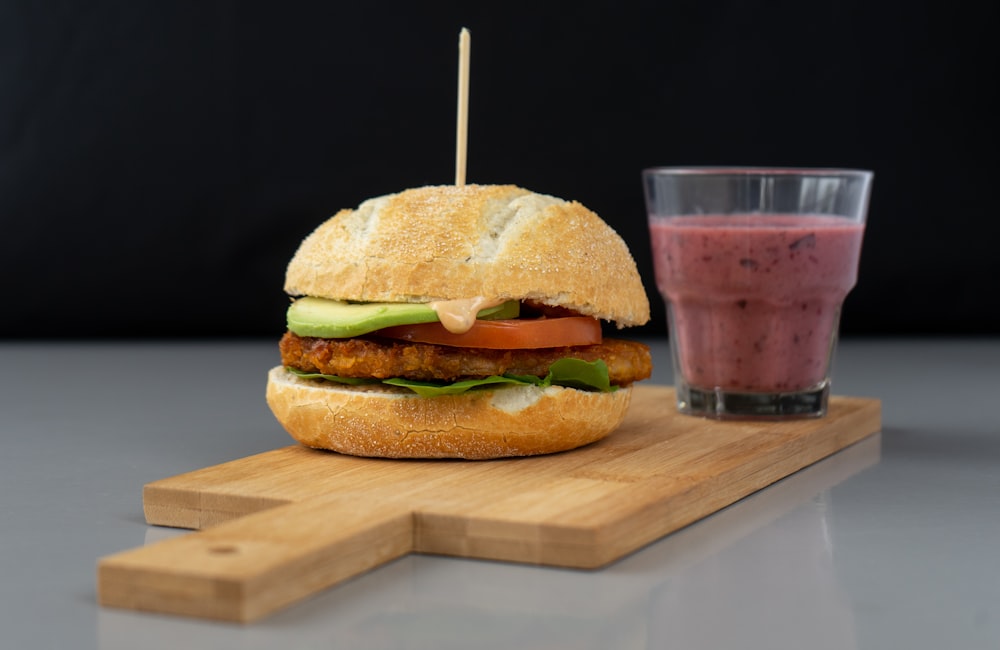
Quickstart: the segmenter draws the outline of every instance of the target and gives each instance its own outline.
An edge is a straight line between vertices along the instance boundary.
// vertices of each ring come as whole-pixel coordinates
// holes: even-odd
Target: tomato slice
[[[569,317],[526,319],[492,320],[477,320],[469,331],[459,334],[451,333],[438,322],[394,326],[375,331],[374,335],[416,342],[459,347],[469,347],[493,349],[529,349],[599,344],[603,340],[600,321],[590,317],[574,316]]]

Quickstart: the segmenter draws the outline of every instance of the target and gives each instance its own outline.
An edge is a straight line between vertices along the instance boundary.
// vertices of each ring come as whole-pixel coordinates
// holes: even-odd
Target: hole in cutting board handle
[[[217,555],[223,555],[234,554],[238,552],[238,547],[234,545],[225,544],[227,545],[220,545],[212,546],[207,549],[209,553]]]

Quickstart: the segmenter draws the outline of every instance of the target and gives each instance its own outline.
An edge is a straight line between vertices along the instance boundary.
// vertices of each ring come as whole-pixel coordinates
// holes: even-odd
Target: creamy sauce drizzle
[[[468,332],[474,324],[478,312],[484,309],[502,304],[504,301],[477,296],[473,298],[436,301],[430,302],[429,306],[436,312],[442,325],[450,332],[457,334]]]

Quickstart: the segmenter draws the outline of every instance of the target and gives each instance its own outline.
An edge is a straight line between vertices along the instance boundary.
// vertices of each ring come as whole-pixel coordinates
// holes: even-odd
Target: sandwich
[[[276,418],[293,438],[306,446],[367,457],[486,459],[562,452],[598,441],[619,427],[629,406],[633,384],[651,376],[649,347],[637,342],[604,336],[603,330],[641,325],[649,320],[649,303],[634,261],[623,239],[607,224],[583,205],[508,185],[457,185],[416,188],[364,201],[355,209],[342,210],[306,236],[288,265],[284,289],[291,299],[287,314],[288,328],[279,342],[282,363],[269,371],[265,398]]]

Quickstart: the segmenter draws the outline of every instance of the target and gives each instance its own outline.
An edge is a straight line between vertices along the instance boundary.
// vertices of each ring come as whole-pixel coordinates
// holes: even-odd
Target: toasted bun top
[[[374,302],[412,302],[483,297],[507,300],[532,300],[549,305],[566,307],[582,314],[615,322],[619,327],[639,325],[649,321],[649,305],[636,265],[624,241],[610,226],[581,204],[535,193],[510,185],[427,186],[367,200],[354,210],[344,209],[322,224],[304,240],[287,268],[285,291],[291,295]]]

